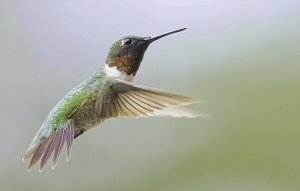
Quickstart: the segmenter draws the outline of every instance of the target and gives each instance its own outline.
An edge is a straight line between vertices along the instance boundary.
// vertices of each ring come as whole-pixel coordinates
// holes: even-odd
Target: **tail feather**
[[[51,139],[47,139],[43,140],[35,151],[31,152],[32,156],[33,155],[30,160],[28,167],[28,171],[33,165],[35,165],[38,161],[43,155],[48,146],[49,143]],[[31,156],[27,156],[28,158]]]
[[[68,129],[66,129],[66,134],[67,138],[66,136],[67,153],[67,161],[69,161],[71,156],[72,142],[73,144],[74,134],[74,124],[73,119],[70,124]]]
[[[67,151],[67,160],[70,160],[72,144],[73,144],[74,134],[75,129],[73,120],[69,120],[69,121],[68,125],[64,128],[57,129],[48,137],[43,137],[39,139],[39,144],[38,142],[34,148],[30,147],[30,148],[26,153],[23,159],[24,160],[30,158],[28,168],[28,170],[40,160],[40,164],[39,171],[41,172],[45,166],[47,162],[53,153],[52,169],[53,167],[53,170],[56,166],[62,149],[65,143],[66,143]]]
[[[41,172],[43,169],[46,163],[50,157],[53,152],[55,147],[54,146],[55,142],[57,142],[57,134],[59,133],[55,132],[54,135],[53,135],[47,139],[51,141],[49,143],[47,147],[47,148],[43,154],[42,158],[41,159],[39,170]]]
[[[55,169],[58,160],[62,149],[65,143],[66,139],[65,133],[65,129],[62,129],[62,130],[58,132],[57,137],[57,144],[59,145],[55,146],[55,147],[53,159],[52,165],[52,169]]]

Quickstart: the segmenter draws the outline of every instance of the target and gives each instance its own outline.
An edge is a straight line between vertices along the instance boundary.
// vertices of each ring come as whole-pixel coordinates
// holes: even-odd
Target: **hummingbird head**
[[[105,70],[108,76],[119,78],[123,80],[132,81],[142,61],[145,52],[149,45],[153,42],[159,39],[168,35],[182,31],[187,28],[183,28],[178,30],[177,30],[153,37],[149,37],[127,36],[122,38],[113,43],[108,54],[106,59]]]

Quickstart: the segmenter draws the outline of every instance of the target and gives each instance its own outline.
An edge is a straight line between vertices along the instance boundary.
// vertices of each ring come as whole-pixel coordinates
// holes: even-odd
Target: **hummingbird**
[[[72,90],[55,105],[46,118],[27,150],[23,158],[23,162],[28,160],[28,170],[40,160],[39,171],[42,171],[50,157],[52,156],[52,170],[56,167],[61,151],[65,146],[68,162],[70,159],[72,146],[74,139],[81,135],[86,131],[98,125],[105,120],[110,118],[125,117],[133,117],[137,118],[155,116],[183,117],[192,118],[199,116],[197,113],[184,107],[195,102],[194,100],[186,96],[179,95],[161,90],[137,85],[133,83],[135,77],[143,58],[145,51],[151,43],[163,37],[185,30],[186,28],[177,30],[152,37],[127,36],[120,39],[113,43],[106,58],[104,66]]]

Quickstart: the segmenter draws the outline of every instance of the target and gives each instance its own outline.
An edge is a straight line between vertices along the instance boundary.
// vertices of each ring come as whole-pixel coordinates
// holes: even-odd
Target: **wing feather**
[[[123,112],[119,112],[120,116],[136,116],[134,115],[136,114],[131,111],[130,110],[123,101],[123,100],[119,95],[119,97],[116,101],[120,107],[120,108],[122,111]]]
[[[138,113],[141,113],[145,115],[147,115],[147,113],[154,111],[150,108],[152,107],[148,107],[148,108],[143,106],[143,102],[142,102],[138,99],[134,98],[132,95],[124,94],[124,98],[125,96],[126,98],[131,104],[132,106],[133,104],[134,108],[140,112]]]
[[[104,89],[106,91],[99,91],[97,98],[95,107],[96,111],[96,116],[99,118],[107,118],[123,116],[124,117],[137,117],[160,116],[183,117],[196,117],[195,112],[182,107],[183,106],[195,103],[191,98],[151,88],[140,86],[136,86],[131,83],[119,80],[111,79]]]

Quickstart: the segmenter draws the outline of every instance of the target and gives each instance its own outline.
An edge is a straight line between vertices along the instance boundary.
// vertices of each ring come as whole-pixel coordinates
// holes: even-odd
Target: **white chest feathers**
[[[109,67],[108,64],[105,64],[105,68],[104,69],[107,75],[107,76],[115,78],[126,81],[131,82],[132,82],[134,78],[133,74],[129,75],[125,72],[119,71],[116,66],[112,67]]]

